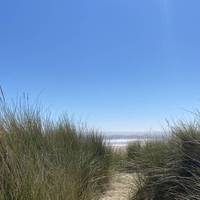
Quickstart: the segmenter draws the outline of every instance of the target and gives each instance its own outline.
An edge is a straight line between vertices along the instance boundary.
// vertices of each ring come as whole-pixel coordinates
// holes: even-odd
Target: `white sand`
[[[134,186],[134,176],[130,174],[126,173],[119,173],[115,175],[114,175],[111,181],[111,185],[107,192],[105,193],[101,199],[102,200],[128,200],[130,196]]]

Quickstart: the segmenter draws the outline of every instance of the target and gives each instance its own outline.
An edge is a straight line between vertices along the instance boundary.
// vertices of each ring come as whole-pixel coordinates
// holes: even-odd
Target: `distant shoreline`
[[[148,134],[138,135],[134,134],[126,135],[118,134],[115,134],[111,135],[105,135],[105,139],[106,143],[108,146],[117,147],[126,147],[129,143],[134,142],[138,142],[136,141],[143,142],[149,140],[159,140],[163,138],[164,137],[163,134],[154,134],[156,135],[150,134],[152,135]]]

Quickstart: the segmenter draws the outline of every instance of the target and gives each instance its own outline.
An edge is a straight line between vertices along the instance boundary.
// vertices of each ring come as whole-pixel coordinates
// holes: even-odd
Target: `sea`
[[[155,132],[106,132],[103,134],[105,137],[105,141],[108,146],[117,147],[125,147],[130,143],[139,141],[140,142],[144,142],[148,140],[155,140],[163,138],[163,132],[153,131]]]

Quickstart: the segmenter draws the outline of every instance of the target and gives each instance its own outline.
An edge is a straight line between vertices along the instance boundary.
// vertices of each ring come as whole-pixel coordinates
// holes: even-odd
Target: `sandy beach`
[[[110,188],[106,192],[101,199],[102,200],[128,200],[131,194],[134,187],[133,186],[134,180],[134,176],[130,174],[126,173],[117,173],[112,177],[111,182]]]

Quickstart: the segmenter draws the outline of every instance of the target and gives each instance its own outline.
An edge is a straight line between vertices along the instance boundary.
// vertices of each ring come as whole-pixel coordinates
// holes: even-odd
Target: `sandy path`
[[[113,177],[111,181],[111,185],[107,192],[105,193],[101,199],[102,200],[129,200],[130,194],[133,188],[134,178],[132,175],[125,173],[119,173],[114,176]]]

